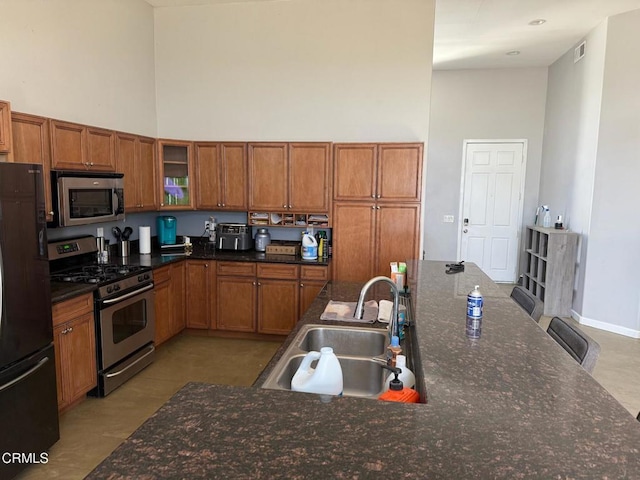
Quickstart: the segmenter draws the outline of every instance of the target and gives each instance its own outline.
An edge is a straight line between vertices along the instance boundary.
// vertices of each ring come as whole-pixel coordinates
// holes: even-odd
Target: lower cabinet
[[[200,329],[215,329],[216,324],[214,316],[215,310],[216,274],[215,261],[194,260],[186,260],[186,327]]]
[[[324,286],[329,279],[329,271],[328,267],[322,266],[318,266],[302,265],[300,269],[300,276],[299,311],[299,318],[301,318],[313,302]]]
[[[267,334],[286,335],[292,330],[299,318],[299,266],[295,264],[232,262],[217,262],[217,292],[217,328],[221,330]]]
[[[185,316],[185,265],[183,261],[159,268],[154,270],[156,327],[155,332],[155,345],[158,346],[182,331],[186,327]]]
[[[62,411],[84,397],[88,391],[97,386],[97,377],[93,295],[88,294],[55,304],[52,309],[55,357],[58,395],[58,409]]]

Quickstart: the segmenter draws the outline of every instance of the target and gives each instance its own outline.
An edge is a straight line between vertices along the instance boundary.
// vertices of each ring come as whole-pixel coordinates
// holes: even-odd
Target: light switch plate
[[[444,223],[453,223],[454,221],[454,216],[452,215],[444,215],[443,220]]]

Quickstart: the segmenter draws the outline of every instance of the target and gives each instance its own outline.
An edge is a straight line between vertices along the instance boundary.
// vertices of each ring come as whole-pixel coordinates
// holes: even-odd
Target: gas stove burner
[[[106,265],[89,265],[76,268],[69,271],[51,275],[54,281],[74,283],[85,283],[98,284],[115,281],[122,279],[148,269],[148,267],[143,267],[132,265],[123,265],[110,264]]]

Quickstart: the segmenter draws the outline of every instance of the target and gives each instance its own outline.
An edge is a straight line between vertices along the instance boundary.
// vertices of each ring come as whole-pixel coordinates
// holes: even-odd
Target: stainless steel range
[[[86,236],[77,238],[54,241],[50,242],[48,247],[52,281],[96,284],[94,307],[95,314],[98,376],[98,387],[90,393],[102,397],[107,395],[151,363],[154,357],[155,311],[154,307],[153,276],[151,268],[136,265],[109,263],[103,264],[98,262],[96,237]]]

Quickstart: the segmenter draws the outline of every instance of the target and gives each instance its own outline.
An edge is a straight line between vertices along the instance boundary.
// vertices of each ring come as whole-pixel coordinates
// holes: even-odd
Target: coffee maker
[[[157,235],[160,246],[165,245],[176,245],[177,218],[173,216],[163,215],[165,216],[158,216],[156,220],[157,224]]]

